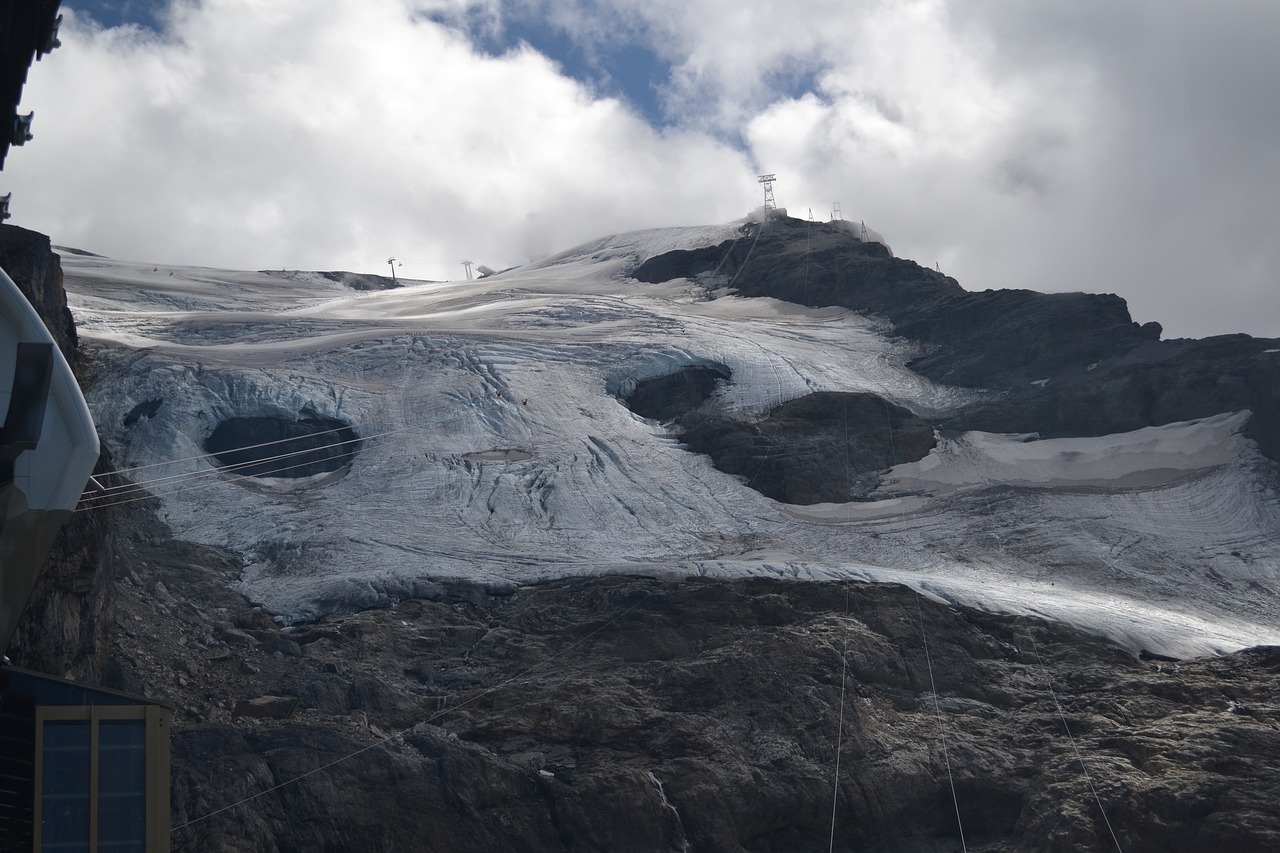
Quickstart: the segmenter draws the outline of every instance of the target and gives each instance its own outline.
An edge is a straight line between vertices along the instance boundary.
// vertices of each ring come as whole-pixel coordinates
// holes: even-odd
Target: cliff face
[[[109,558],[109,544],[114,534],[110,515],[104,513],[76,514],[58,533],[8,651],[15,665],[91,683],[99,682],[109,650],[107,639],[114,597]]]
[[[893,256],[883,244],[860,241],[843,223],[816,223],[784,218],[746,226],[738,238],[707,249],[670,252],[648,259],[632,273],[641,282],[659,282],[678,277],[699,278],[709,287],[729,287],[743,296],[772,297],[811,307],[839,306],[882,319],[915,349],[911,369],[937,382],[995,391],[984,400],[949,415],[938,423],[946,429],[1038,434],[1046,438],[1097,436],[1248,409],[1253,413],[1245,432],[1271,460],[1280,459],[1280,341],[1235,335],[1196,340],[1161,341],[1158,323],[1134,324],[1123,299],[1113,295],[1081,293],[1045,294],[1027,290],[969,292],[941,273]],[[848,472],[812,466],[796,471],[790,459],[803,460],[810,444],[802,432],[792,441],[776,437],[769,449],[775,476],[754,486],[772,497],[781,494],[772,481],[816,477],[806,488],[814,495],[831,495],[847,488]],[[686,433],[685,442],[731,473],[755,470],[755,466],[735,466],[747,433],[760,431],[750,424],[730,425],[721,418],[713,431],[699,425]],[[828,420],[839,420],[839,400],[814,397],[809,408],[824,409]],[[871,469],[856,472],[874,485]]]
[[[134,535],[116,542],[122,590],[113,650],[115,686],[150,694],[174,705],[174,845],[190,851],[409,850],[826,851],[833,830],[837,851],[959,850],[958,808],[968,849],[990,853],[1031,850],[1267,851],[1280,847],[1280,693],[1280,655],[1272,648],[1180,663],[1141,660],[1065,626],[941,605],[897,586],[746,580],[603,578],[560,581],[495,596],[473,586],[439,587],[432,596],[284,630],[227,588],[240,562],[224,552],[172,541],[146,509],[126,519]]]
[[[107,630],[113,597],[107,556],[112,532],[110,510],[91,513],[76,513],[58,534],[8,652],[16,664],[49,673],[95,682],[100,676],[108,655]],[[53,252],[48,236],[6,224],[0,227],[0,264],[32,303],[77,376],[84,376],[85,366],[78,351],[76,330],[66,299],[59,256]],[[105,455],[99,462],[97,472],[110,469]]]
[[[739,239],[722,244],[714,261],[695,252],[674,252],[649,259],[632,273],[641,282],[714,273],[742,296],[768,296],[811,307],[836,305],[888,320],[896,334],[918,343],[921,349],[911,368],[934,380],[948,384],[988,388],[1029,382],[1084,367],[1159,336],[1159,325],[1140,327],[1131,321],[1124,299],[1108,294],[1044,294],[1028,290],[966,291],[953,279],[906,259],[895,258],[883,244],[860,241],[843,223],[818,223],[782,218],[751,226]]]
[[[11,225],[0,225],[0,264],[28,298],[41,317],[69,364],[75,369],[79,358],[77,348],[78,339],[72,315],[68,307],[59,256],[52,251],[50,239],[46,235]]]

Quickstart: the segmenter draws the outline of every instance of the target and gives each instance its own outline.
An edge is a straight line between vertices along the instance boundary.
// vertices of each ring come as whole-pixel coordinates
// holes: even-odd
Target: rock
[[[629,409],[644,417],[663,421],[672,420],[693,410],[706,401],[718,383],[731,378],[731,371],[723,365],[690,365],[670,374],[638,381],[634,389],[624,400]]]
[[[46,672],[71,672],[79,679],[94,684],[109,666],[109,625],[117,596],[115,566],[107,559],[112,549],[114,509],[103,509],[88,513],[75,513],[58,534],[6,652],[19,665]],[[59,256],[53,251],[48,236],[10,225],[0,225],[0,264],[35,308],[71,367],[83,385],[85,369],[79,357],[77,332],[66,299]],[[93,473],[100,476],[114,469],[110,455],[104,448]]]
[[[1280,341],[1233,334],[1200,340],[1161,341],[1159,323],[1134,324],[1123,299],[1109,294],[1069,293],[1043,294],[1028,290],[964,291],[953,278],[892,255],[882,244],[861,241],[839,223],[810,223],[795,219],[770,219],[756,235],[696,253],[672,252],[649,259],[632,274],[646,281],[708,273],[714,256],[718,277],[744,296],[767,296],[815,307],[837,305],[887,321],[894,334],[914,342],[918,354],[908,366],[936,382],[1002,391],[996,401],[981,403],[949,416],[943,424],[951,429],[1040,434],[1045,437],[1094,436],[1248,409],[1254,412],[1247,433],[1270,459],[1280,460],[1280,361],[1275,357]]]
[[[221,629],[218,633],[219,638],[230,645],[244,647],[253,645],[256,642],[254,637],[245,631],[235,628]]]
[[[283,720],[292,716],[297,709],[299,702],[298,697],[289,697],[265,695],[253,699],[237,701],[232,714],[237,717],[248,717]]]
[[[1261,648],[1205,660],[1144,661],[1068,627],[935,604],[902,587],[833,585],[759,578],[734,581],[579,578],[527,587],[405,582],[398,609],[334,614],[288,637],[230,588],[242,566],[236,555],[173,539],[149,511],[134,508],[75,517],[18,636],[30,666],[157,697],[184,711],[173,724],[173,816],[175,848],[187,850],[643,850],[778,851],[827,849],[835,800],[835,839],[846,850],[955,849],[958,845],[951,785],[974,851],[1112,849],[1108,822],[1123,850],[1280,850],[1279,651]],[[807,304],[838,304],[878,315],[918,349],[916,368],[934,378],[995,388],[1002,396],[961,412],[946,426],[1062,434],[1251,406],[1250,434],[1274,458],[1280,443],[1276,345],[1237,335],[1195,342],[1159,341],[1159,328],[1134,326],[1115,297],[967,294],[955,282],[840,231],[778,218],[752,239],[665,259],[667,271]],[[866,481],[933,435],[929,425],[878,400],[814,396],[780,410],[777,432],[714,421],[703,375],[655,386],[655,416],[676,418],[686,438],[724,428],[716,453],[761,467],[751,442],[812,446],[814,459],[853,458]],[[826,496],[821,471],[796,468],[760,475],[787,500]],[[217,636],[236,647],[172,661],[185,641],[210,630],[205,613],[218,614]],[[138,590],[163,589],[179,606],[128,589],[117,598],[112,572],[130,572]],[[116,606],[145,631],[107,635]],[[809,278],[797,274],[801,234],[812,237]],[[1001,316],[1021,324],[1004,340],[991,332]],[[843,435],[846,402],[856,443]],[[252,654],[236,668],[216,663]]]
[[[805,396],[774,408],[762,422],[751,422],[698,411],[682,415],[676,422],[682,430],[680,440],[693,452],[706,453],[720,470],[741,476],[750,487],[776,500],[789,503],[845,502],[861,498],[881,484],[881,475],[893,465],[922,459],[936,443],[933,426],[904,408],[872,395],[824,392]]]
[[[323,674],[310,653],[257,676],[295,686],[309,713],[282,721],[181,723],[174,730],[175,824],[273,788],[232,812],[214,815],[174,842],[199,853],[233,842],[257,849],[515,849],[782,851],[827,848],[835,792],[837,849],[946,849],[959,843],[942,749],[945,741],[969,846],[974,851],[1110,849],[1114,846],[1062,727],[1064,714],[1122,848],[1184,851],[1273,849],[1280,840],[1280,823],[1272,804],[1280,792],[1280,731],[1275,728],[1280,651],[1258,649],[1206,660],[1145,662],[1067,627],[935,604],[902,587],[860,585],[844,587],[767,579],[666,581],[610,577],[553,582],[457,609],[445,603],[405,601],[399,609],[329,617],[315,631],[341,630],[350,678]],[[457,698],[439,710],[416,695],[422,681],[408,669],[450,679]],[[427,647],[403,640],[431,626],[441,628]],[[841,750],[841,777],[833,789],[836,742]],[[527,675],[530,665],[553,658],[557,664]],[[922,630],[930,640],[931,668],[921,645]],[[836,732],[844,683],[844,730]],[[348,757],[317,774],[315,767]]]
[[[159,602],[169,607],[173,607],[178,605],[178,601],[170,594],[163,582],[157,581],[153,588],[153,592]]]
[[[287,657],[301,657],[303,653],[302,647],[296,642],[290,639],[284,638],[275,638],[269,645],[270,650],[277,652]]]
[[[50,240],[46,235],[12,225],[0,225],[0,264],[23,292],[44,321],[69,364],[75,367],[78,359],[78,337],[63,285],[63,276],[59,255],[53,252]]]

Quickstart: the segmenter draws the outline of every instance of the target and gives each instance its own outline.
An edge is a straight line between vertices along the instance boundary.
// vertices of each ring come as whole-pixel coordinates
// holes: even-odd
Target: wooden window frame
[[[145,850],[149,853],[170,853],[170,746],[169,735],[170,713],[165,707],[150,705],[92,705],[88,706],[36,706],[33,841],[33,853],[40,853],[42,838],[44,723],[52,721],[88,722],[90,726],[89,813],[89,841],[87,853],[97,853],[98,827],[99,722],[105,720],[140,720],[145,722]]]

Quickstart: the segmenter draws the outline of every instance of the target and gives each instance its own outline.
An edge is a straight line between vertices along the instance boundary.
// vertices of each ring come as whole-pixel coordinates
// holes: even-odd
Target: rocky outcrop
[[[688,450],[709,456],[717,469],[741,477],[748,486],[780,502],[799,504],[863,500],[881,484],[884,473],[893,465],[921,460],[936,444],[933,425],[906,409],[872,394],[825,392],[811,394],[776,407],[759,421],[721,413],[715,406],[713,392],[718,384],[731,380],[731,371],[722,365],[691,365],[665,375],[639,381],[622,402],[638,415],[667,423]]]
[[[1006,432],[1037,432],[1046,437],[1101,435],[1246,409],[1254,411],[1246,432],[1270,458],[1280,459],[1280,419],[1277,408],[1280,391],[1280,353],[1272,352],[1280,342],[1235,335],[1196,340],[1185,339],[1144,343],[1115,358],[1079,370],[1063,372],[1041,383],[1010,387],[1002,399],[987,402],[947,418],[944,425],[959,429],[983,429]]]
[[[687,250],[675,250],[649,258],[632,271],[632,278],[647,283],[659,283],[678,278],[695,278],[719,271],[727,262],[735,270],[746,258],[749,246],[738,239],[723,242],[716,246]],[[742,237],[755,236],[759,225],[752,223],[743,226],[739,233]]]
[[[440,584],[435,596],[283,630],[228,589],[239,561],[217,550],[170,541],[154,517],[137,512],[117,545],[121,605],[113,648],[115,686],[156,696],[174,705],[174,846],[193,851],[578,850],[825,851],[834,826],[835,850],[959,849],[958,809],[968,850],[1270,851],[1280,846],[1280,690],[1280,651],[1263,648],[1196,662],[1145,661],[1066,627],[936,604],[902,587],[749,580],[610,578],[566,580],[498,595]],[[238,703],[283,696],[289,719],[235,715]]]
[[[811,394],[776,407],[759,423],[695,411],[677,419],[680,441],[693,452],[708,454],[718,469],[742,477],[749,486],[775,500],[795,504],[860,500],[880,485],[883,473],[896,464],[922,459],[936,444],[933,426],[904,408],[871,394],[822,392]]]
[[[57,536],[7,653],[17,664],[41,671],[94,682],[106,664],[108,651],[107,634],[112,612],[113,590],[108,553],[113,530],[111,509],[103,509],[90,513],[75,513]],[[88,371],[78,352],[76,331],[63,288],[60,260],[45,235],[13,226],[0,226],[0,263],[38,312],[81,382]],[[94,472],[100,474],[113,469],[105,451]]]
[[[1038,433],[1047,437],[1099,435],[1244,409],[1254,411],[1247,431],[1271,459],[1280,459],[1280,418],[1277,413],[1280,341],[1237,335],[1198,340],[1161,341],[1158,323],[1134,324],[1123,299],[1116,296],[1084,293],[1043,294],[1027,290],[965,291],[955,280],[907,260],[896,258],[882,244],[858,240],[842,223],[814,223],[782,218],[746,227],[739,239],[697,252],[671,252],[648,260],[633,273],[643,281],[712,275],[744,296],[768,296],[810,306],[838,305],[886,320],[893,333],[915,343],[917,354],[909,367],[937,382],[1002,391],[1002,398],[955,413],[943,423],[949,428]]]
[[[113,508],[104,508],[89,512],[76,513],[58,532],[6,653],[20,666],[95,684],[107,664],[109,651],[108,639],[114,612],[114,576],[110,554],[115,531]],[[99,475],[113,469],[105,454],[94,471]]]
[[[78,340],[74,322],[67,304],[59,255],[53,252],[50,240],[46,235],[11,225],[0,225],[0,264],[27,297],[39,314],[70,365],[75,369],[78,359],[77,346]]]
[[[644,417],[667,422],[690,412],[706,402],[718,383],[731,379],[731,370],[721,365],[691,365],[669,374],[639,381],[624,402],[631,410]]]
[[[373,274],[357,273],[346,271],[319,271],[315,272],[278,270],[261,270],[262,273],[291,280],[311,278],[330,281],[356,291],[381,291],[404,287],[403,282],[395,278]]]

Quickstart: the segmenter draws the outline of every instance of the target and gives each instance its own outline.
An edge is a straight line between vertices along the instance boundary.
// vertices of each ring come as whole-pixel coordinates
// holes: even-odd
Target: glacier
[[[777,503],[682,447],[669,427],[633,413],[621,401],[638,382],[699,364],[728,369],[713,401],[721,410],[757,419],[779,404],[817,391],[870,392],[928,418],[948,414],[990,392],[939,385],[908,369],[913,350],[880,321],[840,308],[807,308],[769,298],[742,298],[707,277],[644,285],[628,275],[640,262],[663,252],[712,246],[739,233],[740,223],[617,234],[477,281],[408,282],[400,289],[356,293],[320,276],[165,266],[67,252],[62,260],[69,302],[98,366],[89,401],[102,440],[121,470],[149,489],[174,536],[233,550],[244,559],[238,590],[288,624],[422,595],[440,581],[464,579],[494,590],[566,577],[611,574],[731,577],[750,575],[905,584],[934,599],[1066,622],[1130,648],[1180,658],[1280,642],[1280,502],[1277,469],[1242,433],[1248,411],[1099,437],[1046,439],[972,431],[943,436],[927,458],[894,467],[870,501],[802,506]],[[329,418],[349,424],[362,439],[349,468],[301,478],[237,476],[219,468],[202,443],[226,418]],[[86,496],[81,512],[140,499],[140,493],[109,483],[107,492]]]

